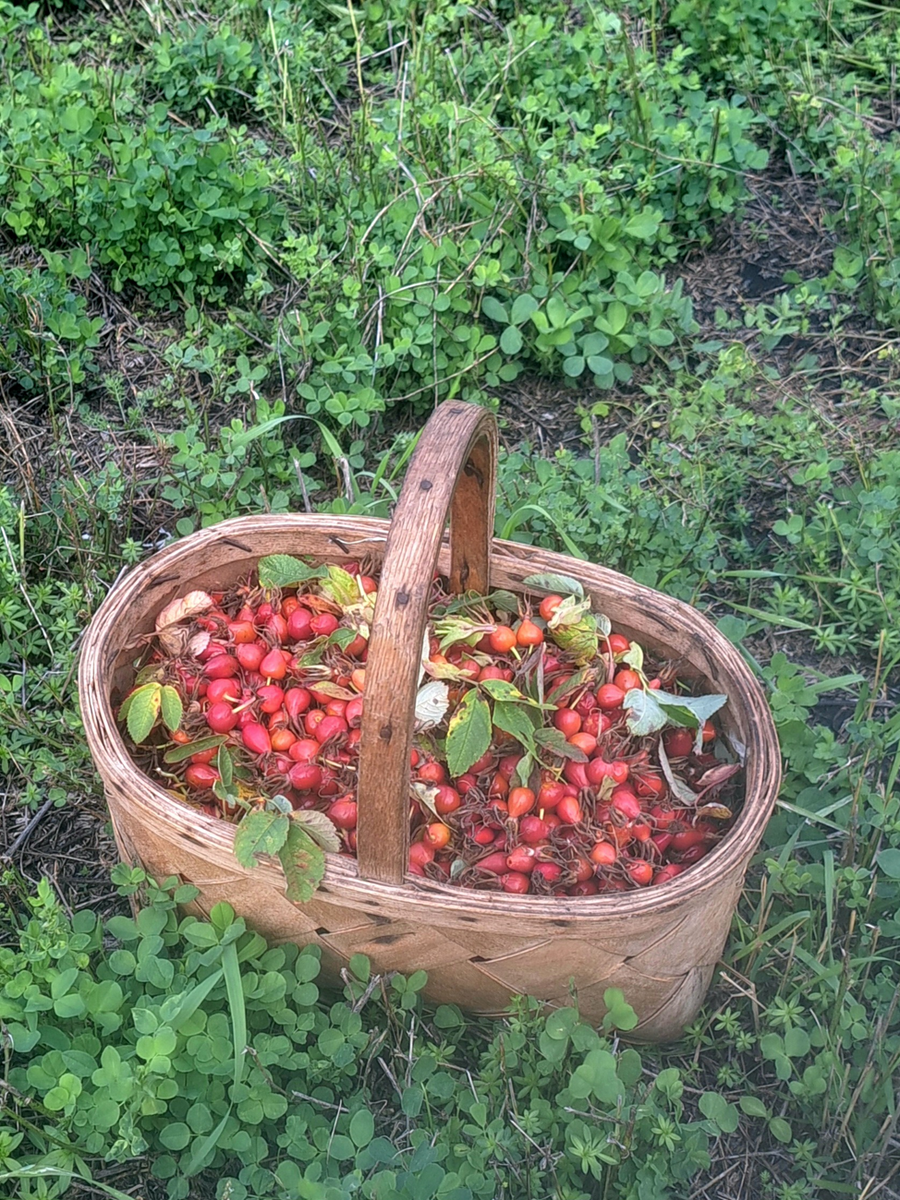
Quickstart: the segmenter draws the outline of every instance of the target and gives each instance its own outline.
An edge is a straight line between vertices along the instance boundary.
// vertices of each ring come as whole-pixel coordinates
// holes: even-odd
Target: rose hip
[[[206,714],[207,723],[211,731],[216,734],[226,734],[236,727],[240,717],[228,703],[221,701],[211,705]]]
[[[326,815],[338,829],[346,830],[355,829],[357,824],[357,803],[349,796],[345,796],[331,804],[326,811]]]
[[[243,727],[241,734],[243,744],[252,754],[262,755],[270,752],[272,748],[269,732],[264,726],[256,722],[252,722]]]

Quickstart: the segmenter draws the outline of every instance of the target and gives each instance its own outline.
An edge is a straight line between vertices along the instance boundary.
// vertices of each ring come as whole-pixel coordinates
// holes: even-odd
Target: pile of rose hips
[[[551,618],[564,598],[546,595],[535,611],[523,601],[518,619],[490,620],[484,599],[474,609],[483,633],[442,650],[431,623],[427,673],[449,681],[448,710],[438,725],[417,734],[411,760],[409,872],[438,881],[521,894],[583,896],[666,883],[703,858],[731,827],[736,791],[723,803],[720,794],[739,769],[713,753],[718,732],[710,720],[702,728],[702,750],[695,750],[696,731],[676,726],[639,737],[629,731],[623,700],[633,688],[677,690],[674,667],[660,662],[639,672],[623,660],[634,657],[635,645],[620,633],[600,634],[598,658],[585,669],[554,641]],[[311,581],[303,588],[264,590],[249,583],[228,593],[209,595],[210,607],[193,618],[176,651],[154,648],[149,661],[160,679],[178,689],[185,711],[176,733],[134,750],[137,761],[179,796],[211,814],[234,822],[267,797],[286,796],[295,810],[318,809],[338,830],[344,854],[356,856],[356,781],[368,644],[363,632],[354,632],[338,604]],[[543,719],[569,743],[567,758],[546,751],[532,761],[526,781],[517,778],[524,747],[494,725],[490,748],[455,779],[449,776],[444,745],[449,720],[470,688],[493,678],[524,688],[539,666],[544,697],[556,697]],[[232,755],[241,803],[223,800],[216,764],[222,743]],[[361,598],[374,596],[377,579],[349,562]],[[451,599],[436,578],[430,614],[441,614]],[[172,746],[197,749],[172,765]]]

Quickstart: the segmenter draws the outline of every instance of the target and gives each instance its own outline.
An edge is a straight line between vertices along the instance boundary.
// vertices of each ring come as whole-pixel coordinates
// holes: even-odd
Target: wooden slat
[[[497,425],[491,413],[465,404],[447,401],[437,409],[424,430],[409,467],[388,538],[368,653],[358,789],[358,864],[361,878],[399,885],[407,869],[409,834],[409,760],[413,729],[415,696],[421,673],[422,648],[432,581],[448,511],[450,515],[451,586],[456,590],[488,591],[496,470]]]

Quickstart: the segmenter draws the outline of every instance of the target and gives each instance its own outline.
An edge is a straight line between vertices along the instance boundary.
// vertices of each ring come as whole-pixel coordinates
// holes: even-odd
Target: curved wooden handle
[[[361,878],[399,885],[407,869],[409,846],[409,763],[414,721],[414,700],[420,676],[422,648],[432,581],[448,512],[450,516],[451,590],[489,592],[490,558],[496,488],[497,428],[494,416],[485,410],[459,401],[446,401],[434,412],[424,429],[414,453],[392,521],[387,542],[367,660],[358,788],[358,865]]]

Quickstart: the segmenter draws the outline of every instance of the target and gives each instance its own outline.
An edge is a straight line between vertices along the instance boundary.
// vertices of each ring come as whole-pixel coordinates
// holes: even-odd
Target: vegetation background
[[[897,715],[900,477],[900,147],[896,69],[900,56],[900,8],[867,0],[614,1],[276,0],[52,0],[24,5],[0,0],[0,1139],[0,1194],[12,1197],[99,1196],[441,1200],[880,1197],[900,1196],[898,960],[900,956],[900,719]],[[544,1017],[526,1000],[500,1025],[421,1006],[422,973],[378,984],[356,959],[343,996],[318,991],[315,954],[268,948],[222,908],[208,925],[176,914],[185,894],[118,867],[74,699],[79,634],[116,576],[173,537],[234,514],[292,509],[389,514],[415,432],[435,404],[452,395],[496,408],[505,436],[497,533],[607,564],[698,605],[740,646],[766,688],[782,741],[787,777],[705,1009],[677,1045],[628,1049],[628,997],[613,997],[605,1029],[589,1030],[572,1011]],[[146,905],[135,921],[126,898],[138,890]]]

